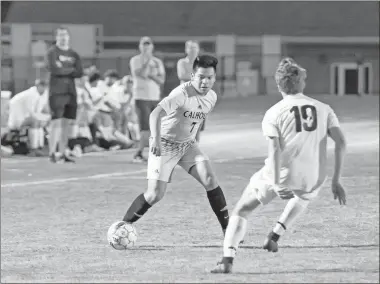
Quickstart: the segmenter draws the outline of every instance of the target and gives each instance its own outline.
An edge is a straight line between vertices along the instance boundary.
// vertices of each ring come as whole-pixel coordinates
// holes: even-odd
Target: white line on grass
[[[1,184],[1,188],[12,187],[22,187],[34,185],[50,184],[63,183],[67,182],[84,180],[97,179],[107,178],[110,177],[135,175],[137,174],[146,172],[146,168],[141,170],[126,172],[118,172],[102,174],[92,175],[88,176],[76,177],[65,178],[55,179],[44,180],[25,182],[20,182],[4,184]]]
[[[137,174],[146,173],[146,168],[141,170],[134,171],[128,172],[117,172],[101,174],[86,176],[78,177],[74,177],[55,179],[42,180],[38,181],[22,182],[11,183],[5,184],[1,184],[1,188],[8,188],[23,187],[35,185],[52,184],[63,183],[67,182],[84,180],[97,179],[107,178],[112,177],[116,177],[131,176],[131,178],[138,178]],[[371,141],[359,142],[351,144],[350,146],[359,147],[374,145],[379,145],[379,141],[377,140],[375,141]],[[240,156],[242,157],[238,157],[230,159],[218,159],[212,161],[215,163],[223,163],[241,160],[253,158],[251,157],[244,157]],[[331,145],[329,148],[332,149]]]

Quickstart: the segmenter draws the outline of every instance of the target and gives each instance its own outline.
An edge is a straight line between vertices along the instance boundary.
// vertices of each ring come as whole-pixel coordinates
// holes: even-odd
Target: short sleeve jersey
[[[306,96],[302,94],[297,94],[288,96],[270,108],[266,113],[262,122],[262,130],[265,137],[278,137],[281,145],[281,165],[292,171],[291,175],[302,179],[301,176],[309,175],[318,180],[326,175],[327,143],[328,128],[339,127],[339,122],[337,117],[331,107],[319,101]]]
[[[213,109],[217,100],[217,94],[212,90],[208,91],[208,93],[204,95],[198,94],[190,82],[187,82],[177,87],[165,98],[158,104],[165,110],[166,114],[162,119],[161,124],[161,137],[176,142],[187,142],[195,139],[198,129],[207,116]]]

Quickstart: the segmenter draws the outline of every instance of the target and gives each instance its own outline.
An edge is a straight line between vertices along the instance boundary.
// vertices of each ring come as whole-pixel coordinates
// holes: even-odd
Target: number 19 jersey
[[[165,111],[167,115],[162,118],[161,123],[161,137],[171,141],[181,143],[195,140],[196,134],[200,126],[207,116],[213,109],[217,100],[217,94],[212,90],[208,91],[207,94],[203,95],[198,94],[190,82],[187,82],[175,88],[167,97],[162,100],[159,104]]]
[[[320,186],[326,180],[327,158],[327,145],[328,129],[334,127],[339,127],[339,122],[334,112],[330,106],[319,101],[301,94],[289,95],[268,110],[265,115],[262,124],[262,129],[265,137],[278,137],[280,142],[281,150],[281,168],[282,174],[286,171],[286,178],[285,185],[294,189],[301,188],[310,191]],[[267,159],[266,164],[269,164]]]

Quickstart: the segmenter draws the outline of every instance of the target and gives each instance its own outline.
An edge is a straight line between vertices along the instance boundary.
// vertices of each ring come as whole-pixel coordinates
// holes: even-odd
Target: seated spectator
[[[91,88],[90,92],[97,111],[94,117],[94,121],[100,134],[100,137],[109,142],[114,141],[118,142],[119,148],[126,149],[131,147],[135,144],[129,137],[117,129],[120,119],[121,102],[124,96],[124,88],[120,82],[118,73],[114,70],[110,70],[105,73],[105,85],[99,88],[99,84]],[[102,147],[102,143],[98,145]]]
[[[44,126],[46,127],[51,118],[48,106],[48,95],[46,82],[37,79],[34,86],[16,95],[10,100],[9,107],[9,111],[8,126],[9,132],[20,131],[26,128],[28,132],[28,146],[31,156],[42,156],[43,152],[41,151],[45,144]]]
[[[103,150],[94,143],[95,141],[91,135],[90,126],[92,122],[93,118],[93,109],[94,107],[90,95],[85,86],[85,78],[76,79],[77,99],[77,115],[76,124],[74,128],[74,132],[72,136],[69,140],[69,147],[73,156],[77,157],[81,157],[83,153],[94,152],[98,152]]]

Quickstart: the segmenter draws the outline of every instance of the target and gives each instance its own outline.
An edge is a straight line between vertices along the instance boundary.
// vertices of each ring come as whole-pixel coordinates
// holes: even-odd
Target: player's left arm
[[[73,77],[76,78],[81,78],[83,75],[83,68],[81,59],[79,55],[75,52],[74,54],[75,60],[75,65],[74,72],[72,74]]]
[[[166,76],[166,74],[163,62],[159,59],[155,59],[158,66],[159,71],[157,75],[148,75],[148,79],[149,78],[156,82],[157,84],[162,85],[164,84]]]
[[[339,203],[345,205],[346,203],[346,194],[344,189],[340,182],[341,175],[343,167],[344,159],[345,154],[347,145],[345,136],[342,131],[340,127],[338,119],[333,110],[329,106],[328,121],[327,125],[328,129],[328,134],[331,139],[335,142],[335,149],[334,156],[335,160],[334,167],[334,171],[332,179],[332,190],[334,197],[334,199],[338,199]]]

